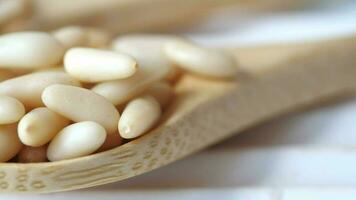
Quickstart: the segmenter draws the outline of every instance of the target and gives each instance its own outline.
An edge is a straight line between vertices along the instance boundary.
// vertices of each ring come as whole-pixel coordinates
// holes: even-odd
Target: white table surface
[[[1,194],[0,199],[9,200],[40,200],[49,199],[53,200],[72,199],[84,200],[139,199],[151,200],[162,199],[212,199],[265,200],[325,200],[347,200],[356,199],[356,96],[326,103],[322,106],[311,108],[305,111],[284,116],[247,131],[215,146],[190,157],[149,173],[124,181],[93,188],[76,191],[42,195],[23,195]],[[334,1],[325,2],[321,5],[315,4],[303,10],[273,13],[262,15],[252,19],[236,20],[234,13],[225,13],[207,21],[202,25],[183,34],[199,42],[214,46],[237,45],[242,46],[278,42],[309,40],[356,33],[356,1]]]

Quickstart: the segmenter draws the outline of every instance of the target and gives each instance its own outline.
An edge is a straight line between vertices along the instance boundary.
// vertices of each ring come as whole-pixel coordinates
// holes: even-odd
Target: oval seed
[[[41,99],[41,95],[43,91],[47,86],[58,83],[61,84],[65,84],[69,85],[80,86],[80,83],[72,78],[67,74],[63,72],[49,71],[44,72],[38,72],[25,75],[14,78],[4,81],[0,83],[0,94],[11,96],[17,99],[23,103],[25,107],[32,108],[43,106],[42,100]]]
[[[166,107],[172,98],[174,94],[174,92],[172,86],[166,82],[158,82],[156,83],[155,83],[146,90],[145,94],[150,95],[156,99],[160,104],[162,107],[162,108]]]
[[[36,68],[49,67],[59,63],[63,57],[64,53],[64,48],[54,37],[47,33],[41,32],[19,32],[15,33],[11,33],[0,36],[0,68],[29,68],[33,69]]]
[[[156,71],[153,66],[150,68],[140,68],[132,77],[125,79],[119,80],[100,83],[94,86],[91,90],[107,99],[113,104],[117,106],[122,104],[126,102],[135,96],[141,93],[152,84],[155,82],[163,79],[165,74],[160,71]]]
[[[115,51],[127,53],[135,58],[139,64],[140,67],[159,66],[163,68],[168,68],[169,73],[166,74],[166,77],[169,79],[176,76],[178,72],[175,66],[173,66],[171,62],[167,59],[163,52],[163,45],[169,41],[173,41],[179,38],[175,36],[162,35],[156,34],[133,34],[125,36],[121,36],[116,39],[112,42],[112,47]]]
[[[9,125],[1,125],[0,128],[0,162],[5,162],[9,160],[13,157],[21,150],[22,146],[17,134],[17,124],[11,124]]]
[[[114,105],[107,100],[103,97],[87,89],[71,86],[57,84],[49,86],[45,89],[42,95],[42,99],[45,105],[50,109],[76,122],[85,121],[92,121],[96,122],[100,124],[105,128],[108,133],[117,133],[117,125],[120,116]]]
[[[100,125],[94,122],[89,121],[85,121],[70,125],[61,130],[50,143],[47,150],[47,156],[50,161],[55,161],[74,158],[88,155],[96,151],[104,142],[106,137],[106,133],[104,128]]]
[[[165,65],[140,65],[140,67],[134,75],[128,78],[119,80],[99,83],[91,89],[95,92],[106,98],[115,105],[119,105],[129,100],[142,92],[152,84],[165,78],[171,69]]]
[[[153,97],[149,96],[143,96],[130,101],[124,110],[120,119],[118,126],[121,137],[128,139],[131,139],[139,136],[143,134],[153,127],[159,119],[161,115],[161,109],[159,103]]]
[[[122,54],[106,50],[102,50],[90,48],[72,48],[65,54],[64,63],[65,69],[67,73],[81,81],[88,82],[96,82],[107,81],[126,78],[132,76],[136,71],[136,61],[131,57],[125,54]]]
[[[22,103],[16,99],[15,98],[3,95],[0,95],[0,124],[9,124],[14,123],[20,120],[21,118],[25,113],[25,109]]]
[[[176,40],[174,41],[167,42],[164,49],[167,56],[171,61],[186,70],[197,74],[210,77],[223,78],[231,78],[236,76],[237,70],[237,66],[236,61],[233,56],[226,52],[204,48],[188,42],[181,40]]]
[[[20,121],[18,125],[18,134],[20,139],[23,144],[30,146],[36,147],[41,146],[47,143],[62,129],[69,124],[69,120],[52,111],[44,107],[40,107],[42,108],[37,108],[31,111],[24,116]]]
[[[69,27],[64,27],[57,30],[52,33],[53,36],[67,49],[77,46],[86,46],[88,38],[87,37],[87,32],[84,28],[76,26],[67,26]]]
[[[44,146],[36,147],[34,147],[24,146],[18,154],[17,157],[18,162],[23,163],[30,163],[41,162],[45,162],[47,161],[47,157],[46,153],[47,151],[47,147],[45,144]]]

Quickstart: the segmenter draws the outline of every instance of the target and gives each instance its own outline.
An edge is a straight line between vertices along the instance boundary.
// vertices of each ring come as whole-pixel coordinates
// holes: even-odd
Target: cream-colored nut
[[[53,32],[52,35],[67,49],[74,47],[81,46],[86,46],[88,41],[88,36],[86,29],[78,26],[68,26],[59,29]]]
[[[143,134],[148,131],[156,124],[159,119],[161,115],[161,109],[159,103],[153,97],[149,96],[143,96],[132,100],[128,104],[124,110],[120,119],[118,126],[120,135],[124,138],[129,139],[135,138]]]
[[[18,162],[23,163],[31,163],[42,162],[46,162],[47,160],[47,154],[46,156],[47,151],[47,147],[45,144],[44,146],[36,147],[24,146],[18,154],[17,157]]]
[[[235,58],[227,52],[211,49],[201,47],[189,42],[182,40],[174,40],[166,43],[164,49],[166,55],[172,62],[176,64],[180,67],[186,70],[202,76],[221,78],[231,78],[236,76],[237,70],[237,64]]]
[[[87,34],[87,46],[98,48],[106,47],[110,42],[112,38],[112,35],[108,32],[104,30],[96,28],[86,28]]]
[[[161,108],[165,108],[168,104],[172,98],[174,94],[174,91],[171,85],[166,82],[161,81],[153,84],[145,91],[145,94],[150,95],[156,99],[160,104],[163,107]]]
[[[126,53],[133,56],[137,61],[139,65],[139,69],[137,71],[132,77],[125,79],[100,83],[92,88],[93,91],[105,97],[115,105],[119,105],[129,100],[142,92],[155,82],[164,79],[169,74],[172,69],[172,65],[166,60],[161,51],[162,45],[167,41],[173,40],[177,37],[164,36],[160,35],[159,36],[151,35],[132,35],[128,36],[120,37],[112,43],[112,48],[117,51]],[[143,49],[148,49],[144,51]]]
[[[11,33],[0,36],[0,68],[27,68],[34,69],[38,68],[49,67],[59,63],[62,59],[64,54],[64,47],[51,35],[47,33],[41,32],[19,32],[15,33]]]
[[[33,108],[43,106],[41,98],[42,91],[48,86],[54,84],[65,84],[69,85],[80,86],[79,82],[72,78],[67,74],[63,72],[49,71],[45,72],[38,72],[25,75],[14,78],[4,81],[0,83],[0,94],[11,96],[17,99],[23,103],[26,108]]]
[[[0,95],[0,124],[9,124],[14,123],[20,120],[21,118],[25,113],[25,108],[21,102],[14,98],[9,96],[4,95]]]
[[[21,149],[22,148],[22,144],[19,139],[17,133],[17,124],[12,124],[8,125],[0,125],[0,162],[5,162],[9,160],[15,156]]]
[[[62,116],[44,107],[40,107],[33,110],[26,114],[20,121],[18,125],[18,134],[20,139],[22,143],[29,146],[36,147],[41,146],[47,143],[62,129],[69,124],[70,121]]]
[[[114,80],[119,79],[123,79],[132,76],[136,71],[136,62],[133,58],[128,55],[106,50],[102,50],[90,48],[72,48],[65,54],[64,63],[65,69],[67,73],[79,80],[86,82],[97,82]]]
[[[115,105],[119,105],[129,100],[137,95],[141,93],[146,89],[152,84],[163,79],[169,73],[169,68],[162,66],[141,66],[133,76],[126,79],[124,79],[99,83],[91,89],[95,92],[106,98]]]
[[[122,104],[126,102],[137,95],[141,93],[152,84],[156,81],[158,81],[163,78],[152,72],[139,69],[131,78],[125,79],[100,83],[94,86],[91,90],[107,99],[116,106]]]
[[[50,161],[55,161],[68,159],[75,158],[88,155],[94,152],[99,149],[104,142],[106,137],[106,133],[104,128],[100,124],[90,121],[85,121],[77,123],[68,126],[61,130],[50,143],[47,150],[47,156]]]
[[[168,68],[169,73],[166,74],[167,78],[170,76],[174,76],[177,71],[175,66],[167,59],[163,52],[163,45],[169,41],[173,41],[178,39],[178,37],[174,36],[154,34],[130,34],[132,35],[120,36],[112,42],[112,47],[115,51],[127,53],[135,58],[139,64],[140,67],[160,66],[161,67]]]
[[[75,122],[88,121],[93,121],[98,123],[104,127],[108,133],[117,133],[117,125],[120,116],[114,105],[107,100],[103,97],[95,93],[90,90],[78,87],[71,86],[65,85],[58,84],[49,86],[45,89],[42,95],[42,99],[45,105],[50,109],[58,113]]]

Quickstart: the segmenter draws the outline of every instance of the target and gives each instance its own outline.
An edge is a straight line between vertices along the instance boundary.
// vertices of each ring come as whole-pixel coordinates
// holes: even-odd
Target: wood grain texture
[[[218,142],[251,126],[294,109],[332,97],[354,91],[356,87],[356,38],[345,38],[339,40],[300,45],[286,46],[275,46],[235,50],[242,66],[244,72],[239,75],[237,82],[221,82],[201,79],[191,76],[185,76],[177,85],[177,97],[166,113],[161,125],[146,135],[124,145],[108,151],[76,159],[49,163],[26,164],[8,163],[0,164],[0,191],[7,192],[34,192],[39,193],[70,190],[95,186],[121,180],[147,172],[160,167],[194,153],[210,145]]]

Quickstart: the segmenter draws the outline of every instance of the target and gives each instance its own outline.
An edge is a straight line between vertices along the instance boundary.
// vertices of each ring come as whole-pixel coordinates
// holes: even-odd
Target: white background
[[[1,194],[0,199],[19,199],[34,200],[49,199],[53,200],[66,199],[94,200],[127,199],[200,199],[277,200],[321,200],[347,200],[356,199],[356,96],[334,101],[274,120],[229,139],[213,147],[188,158],[149,173],[124,181],[94,188],[76,191],[42,195],[19,195]],[[199,42],[214,46],[244,46],[268,43],[310,40],[356,33],[356,1],[315,1],[304,10],[287,11],[260,15],[252,19],[239,19],[233,12],[218,15],[192,30],[182,33]],[[318,5],[314,2],[324,2]]]

